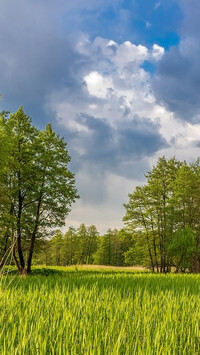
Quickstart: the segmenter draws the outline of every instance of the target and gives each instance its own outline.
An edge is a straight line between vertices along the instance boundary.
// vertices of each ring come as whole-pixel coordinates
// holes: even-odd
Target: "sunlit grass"
[[[200,354],[200,275],[158,275],[108,270],[88,270],[76,268],[36,268],[31,277],[7,276],[1,281],[0,298],[0,354],[6,355],[13,354],[92,354],[96,355],[137,354]]]

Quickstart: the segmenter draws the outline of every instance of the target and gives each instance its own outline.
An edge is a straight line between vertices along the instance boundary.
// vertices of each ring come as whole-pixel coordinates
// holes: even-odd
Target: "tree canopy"
[[[72,204],[78,196],[75,184],[75,175],[68,170],[68,165],[70,158],[67,149],[66,144],[62,138],[54,132],[50,124],[47,124],[45,130],[40,131],[33,126],[32,121],[24,112],[21,106],[18,111],[7,118],[2,117],[0,124],[0,140],[6,154],[2,158],[0,162],[1,166],[0,183],[2,193],[0,202],[3,207],[0,212],[1,224],[1,237],[4,242],[4,247],[2,254],[9,246],[12,250],[15,263],[20,273],[26,272],[30,273],[33,253],[36,239],[45,236],[51,228],[64,225],[65,219],[71,208]]]
[[[129,194],[129,202],[125,205],[126,213],[124,220],[128,228],[136,233],[140,233],[145,242],[152,271],[169,272],[173,266],[178,271],[181,267],[184,271],[187,267],[190,271],[200,272],[200,223],[199,219],[200,211],[200,170],[199,159],[194,163],[188,164],[184,162],[177,161],[175,158],[168,160],[164,157],[161,157],[151,171],[146,174],[147,183],[143,186],[138,186],[133,193]]]

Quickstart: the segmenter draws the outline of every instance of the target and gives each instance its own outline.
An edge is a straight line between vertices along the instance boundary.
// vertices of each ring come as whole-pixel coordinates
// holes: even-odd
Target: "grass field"
[[[75,355],[84,354],[104,355],[135,354],[149,355],[154,354],[172,354],[177,355],[200,354],[200,275],[155,275],[132,269],[127,270],[103,268],[90,268],[36,268],[30,277],[21,277],[12,275],[2,277],[0,281],[0,355],[71,354]]]

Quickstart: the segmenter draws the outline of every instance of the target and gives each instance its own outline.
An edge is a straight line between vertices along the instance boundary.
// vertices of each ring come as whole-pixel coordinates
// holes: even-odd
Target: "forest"
[[[120,230],[109,230],[101,236],[94,225],[88,226],[81,224],[79,228],[70,227],[67,232],[63,233],[60,228],[65,225],[65,219],[71,209],[72,205],[79,196],[75,184],[75,175],[67,169],[70,159],[64,139],[55,133],[49,123],[43,131],[39,131],[34,125],[21,106],[16,113],[10,114],[2,111],[0,125],[0,261],[0,267],[3,268],[5,264],[14,263],[21,274],[30,273],[32,264],[65,266],[69,265],[88,264],[125,266],[140,265],[161,273],[174,272],[200,272],[200,162],[198,158],[194,163],[181,162],[174,157],[168,160],[164,156],[158,159],[157,164],[145,175],[146,183],[142,186],[137,186],[133,192],[129,194],[129,200],[124,206],[124,228]]]

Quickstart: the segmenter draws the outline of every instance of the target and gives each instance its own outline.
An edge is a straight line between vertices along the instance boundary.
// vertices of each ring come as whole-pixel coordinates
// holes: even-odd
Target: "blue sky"
[[[72,160],[70,166],[77,176],[77,185],[81,198],[74,206],[66,221],[67,226],[72,225],[76,227],[83,222],[88,225],[95,224],[100,232],[105,232],[107,228],[121,227],[124,213],[123,205],[127,200],[127,193],[133,191],[136,185],[144,183],[144,174],[156,161],[158,157],[165,154],[169,158],[175,155],[178,159],[195,160],[199,154],[200,130],[200,22],[200,4],[198,0],[95,0],[73,0],[72,2],[47,0],[9,0],[0,0],[0,91],[3,95],[0,108],[15,112],[21,104],[28,115],[32,117],[34,123],[42,130],[47,122],[51,122],[55,130],[65,137]]]

